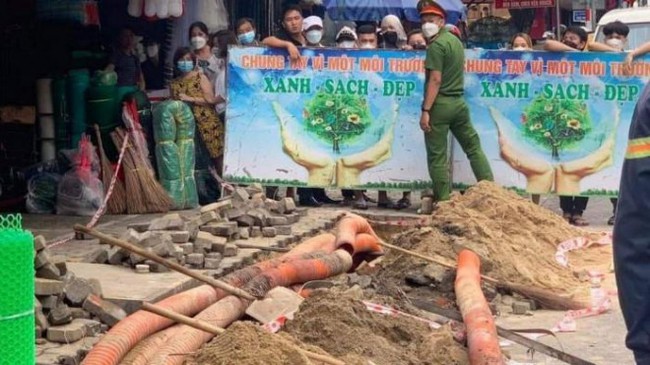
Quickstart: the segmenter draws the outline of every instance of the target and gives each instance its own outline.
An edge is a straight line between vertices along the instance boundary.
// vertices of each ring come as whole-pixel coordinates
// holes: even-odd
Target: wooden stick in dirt
[[[106,243],[117,246],[139,255],[156,262],[170,269],[198,280],[212,286],[223,290],[233,295],[249,300],[257,299],[249,293],[239,288],[237,288],[224,282],[202,274],[191,270],[178,264],[165,259],[151,252],[145,250],[139,247],[101,232],[94,229],[88,228],[82,225],[76,224],[74,230],[97,238]]]
[[[498,335],[502,337],[534,350],[538,351],[547,355],[565,362],[572,365],[595,365],[595,364],[541,343],[521,335],[511,330],[505,329],[497,325],[496,327]],[[414,306],[425,311],[440,315],[459,322],[464,322],[461,313],[452,309],[441,308],[424,300],[410,299]]]
[[[265,251],[282,252],[289,252],[291,248],[281,247],[274,247],[258,245],[245,243],[235,243],[236,246],[243,249],[257,249]]]
[[[586,308],[586,304],[567,298],[558,295],[548,290],[501,281],[481,274],[481,278],[487,282],[507,290],[518,293],[525,297],[538,301],[541,306],[547,309],[562,310],[574,310]],[[428,256],[387,243],[379,238],[378,242],[382,246],[408,255],[419,258],[432,263],[437,264],[450,269],[457,270],[456,264],[449,263],[440,258],[436,258]]]
[[[158,306],[145,302],[140,309],[156,314],[197,329],[216,335],[223,334],[226,330],[220,327],[212,325],[206,322],[192,318]],[[310,351],[304,350],[296,346],[291,346],[292,349],[301,353],[310,359],[333,365],[345,365],[345,363],[329,356],[315,353]]]

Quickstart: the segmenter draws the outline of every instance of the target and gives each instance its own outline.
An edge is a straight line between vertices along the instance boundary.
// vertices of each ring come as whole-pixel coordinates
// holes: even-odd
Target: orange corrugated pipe
[[[137,311],[115,325],[88,354],[82,363],[84,365],[117,365],[123,358],[138,342],[163,329],[172,325],[173,321],[145,311]],[[201,311],[225,296],[224,292],[207,285],[203,285],[169,297],[157,303],[157,305],[187,316],[192,316]],[[307,240],[282,256],[288,259],[305,252],[314,251],[331,249],[333,251],[335,237],[330,234],[323,234]],[[231,279],[225,281],[234,286],[239,287],[267,268],[278,264],[270,260],[246,267],[228,275]]]
[[[336,235],[336,241],[335,246],[347,251],[352,255],[363,253],[383,254],[383,250],[379,244],[379,239],[367,220],[360,216],[352,213],[346,213],[340,220],[337,226]],[[358,243],[356,238],[358,234],[367,234],[375,238],[375,240],[360,240]]]
[[[480,282],[480,259],[475,253],[469,250],[462,250],[458,257],[458,265],[455,283],[455,289],[456,299],[463,317],[466,328],[470,365],[505,365],[500,347],[496,327],[490,309],[481,289]]]

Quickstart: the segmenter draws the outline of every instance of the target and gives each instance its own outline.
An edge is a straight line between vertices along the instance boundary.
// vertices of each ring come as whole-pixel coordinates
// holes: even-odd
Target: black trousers
[[[614,264],[621,308],[628,331],[626,339],[626,346],[633,351],[637,365],[650,365],[650,152],[650,84],[647,84],[639,99],[633,117],[629,133],[628,149],[622,171],[613,237]]]
[[[587,197],[564,196],[560,196],[560,206],[564,214],[578,215],[582,215],[587,206],[589,198]]]

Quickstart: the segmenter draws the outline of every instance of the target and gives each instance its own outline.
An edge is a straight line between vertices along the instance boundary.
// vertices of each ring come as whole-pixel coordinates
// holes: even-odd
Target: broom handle
[[[106,155],[103,146],[103,142],[102,142],[100,129],[98,124],[94,124],[94,129],[96,134],[99,151],[102,159],[106,159]]]
[[[159,306],[144,302],[141,309],[167,318],[182,324],[216,335],[224,333],[225,329],[197,319],[186,316]],[[289,345],[292,349],[301,353],[310,359],[333,365],[345,365],[345,363],[330,356],[319,354],[306,350],[304,350],[294,345]]]
[[[379,244],[387,248],[415,257],[440,265],[444,267],[456,270],[457,268],[456,264],[451,264],[439,259],[429,256],[428,256],[390,244],[383,240],[379,239]],[[480,275],[482,279],[493,284],[500,284],[499,280],[484,275]]]
[[[82,225],[76,224],[74,230],[97,238],[104,242],[117,246],[139,255],[156,262],[170,269],[198,280],[212,286],[223,290],[229,293],[248,300],[255,300],[256,298],[247,292],[224,282],[188,269],[180,265],[165,259],[151,252],[145,250],[137,246],[122,240],[103,233],[97,230],[86,227]]]

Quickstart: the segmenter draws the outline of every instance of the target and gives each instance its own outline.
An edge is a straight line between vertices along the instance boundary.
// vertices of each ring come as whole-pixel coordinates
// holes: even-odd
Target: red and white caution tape
[[[91,219],[86,225],[87,228],[92,228],[96,225],[98,221],[104,214],[106,210],[108,200],[109,200],[113,192],[116,183],[128,142],[129,138],[127,134],[124,139],[123,144],[121,148],[117,164],[108,189],[105,195],[104,200]],[[53,242],[48,242],[47,247],[55,247],[66,243],[74,239],[75,235],[73,232],[60,239]]]
[[[594,240],[586,236],[574,238],[563,242],[558,245],[555,255],[555,259],[560,265],[564,267],[568,267],[568,252],[588,247],[595,244],[602,245],[608,245],[612,244],[612,232],[603,232],[599,234],[598,238]]]

